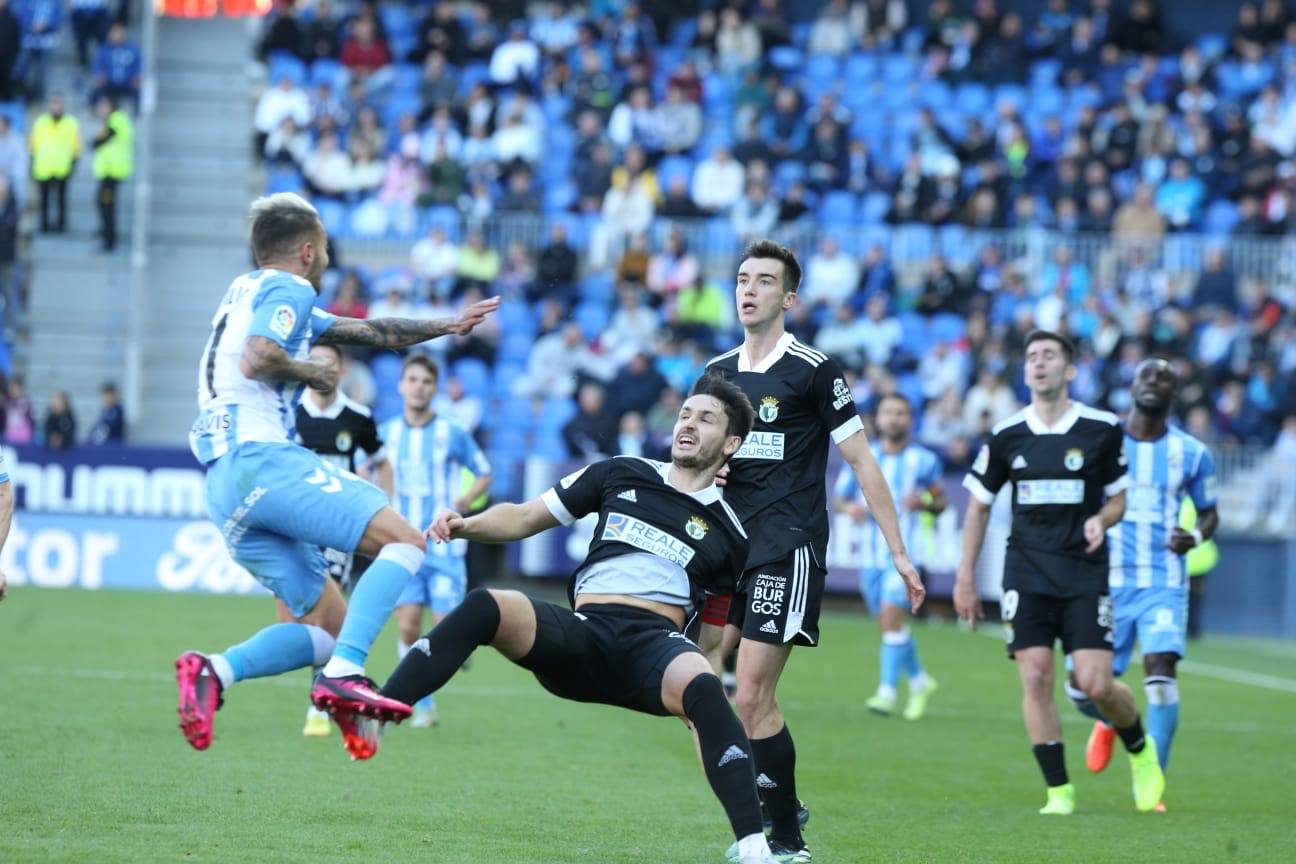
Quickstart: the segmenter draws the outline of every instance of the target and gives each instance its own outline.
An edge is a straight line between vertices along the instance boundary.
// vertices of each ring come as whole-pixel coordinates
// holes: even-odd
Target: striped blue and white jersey
[[[940,481],[943,469],[940,459],[934,452],[918,444],[911,443],[898,453],[890,454],[884,451],[880,442],[874,441],[870,447],[892,494],[903,538],[916,564],[924,563],[918,560],[923,544],[918,541],[917,532],[920,526],[920,513],[906,508],[902,500],[911,492],[924,492]],[[872,518],[858,526],[862,569],[891,569],[893,565],[889,549],[880,528]],[[855,499],[860,503],[866,503],[854,473],[849,464],[844,464],[837,479],[835,493],[836,498]]]
[[[199,415],[190,430],[190,447],[198,460],[207,465],[241,444],[252,442],[271,443],[291,443],[295,435],[295,411],[305,389],[304,383],[293,381],[265,383],[244,376],[239,365],[246,341],[253,336],[264,336],[282,347],[292,360],[307,360],[310,348],[332,325],[336,317],[314,306],[316,291],[307,280],[286,272],[267,269],[253,271],[233,280],[211,321],[212,331],[198,367],[198,397]]]
[[[0,451],[0,483],[9,482],[10,479],[8,474],[6,462],[4,456],[3,451]]]
[[[1184,560],[1165,546],[1178,522],[1184,496],[1190,496],[1198,511],[1217,506],[1215,464],[1208,448],[1200,441],[1173,425],[1158,441],[1139,441],[1126,434],[1124,440],[1130,483],[1127,490],[1126,509],[1122,521],[1108,531],[1110,588],[1186,587]]]
[[[412,426],[401,416],[382,424],[380,435],[393,468],[393,507],[416,528],[423,530],[443,510],[450,509],[463,491],[463,467],[479,477],[491,474],[491,465],[469,432],[448,420],[436,416],[424,426]],[[448,544],[428,544],[429,555],[464,555],[467,541],[456,540]]]

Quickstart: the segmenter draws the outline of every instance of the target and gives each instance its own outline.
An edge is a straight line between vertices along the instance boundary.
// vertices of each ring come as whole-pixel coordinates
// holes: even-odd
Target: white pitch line
[[[1193,675],[1212,678],[1230,683],[1244,684],[1281,692],[1296,693],[1296,680],[1255,672],[1191,660],[1183,660],[1177,666],[1178,670]],[[980,635],[987,636],[1001,642],[1003,638],[999,631],[984,629],[985,625],[981,625],[975,632]]]
[[[1209,677],[1228,682],[1246,684],[1267,689],[1296,694],[1296,681],[1275,676],[1190,660],[1184,660],[1179,665],[1180,670],[1203,677]]]

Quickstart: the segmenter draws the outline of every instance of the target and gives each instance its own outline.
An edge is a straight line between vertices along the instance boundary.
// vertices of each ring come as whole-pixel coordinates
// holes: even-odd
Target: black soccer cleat
[[[810,818],[810,812],[808,806],[802,801],[798,800],[798,824],[801,829],[805,828]],[[772,827],[772,821],[769,816],[767,810],[762,800],[761,805],[762,821],[764,830],[768,833]]]

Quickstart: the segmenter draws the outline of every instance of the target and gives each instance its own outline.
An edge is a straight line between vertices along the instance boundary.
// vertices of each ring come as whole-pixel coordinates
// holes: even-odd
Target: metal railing
[[[148,311],[147,274],[149,259],[150,208],[153,128],[157,102],[156,70],[158,46],[158,22],[154,2],[140,3],[142,68],[139,113],[136,126],[137,140],[142,144],[136,148],[130,259],[129,296],[123,384],[124,407],[128,417],[140,417],[143,389],[143,349]]]
[[[1109,234],[1067,233],[1038,228],[1003,230],[972,230],[957,226],[900,225],[834,226],[799,222],[778,227],[771,236],[795,250],[803,261],[815,252],[823,236],[834,236],[848,254],[862,255],[874,246],[882,246],[903,285],[921,281],[922,266],[939,253],[957,268],[973,266],[984,247],[996,244],[1028,281],[1039,277],[1060,246],[1070,249],[1073,259],[1087,266],[1098,284],[1111,284],[1117,265],[1141,257],[1146,263],[1181,279],[1201,270],[1208,249],[1223,249],[1236,277],[1272,283],[1296,280],[1296,237],[1223,237],[1199,234],[1170,234],[1158,239],[1120,240]],[[514,242],[534,251],[546,245],[551,226],[559,221],[567,226],[571,244],[589,258],[615,263],[625,238],[606,230],[598,216],[514,214],[497,214],[474,226],[482,229],[489,244],[502,252]],[[671,231],[680,231],[707,275],[728,281],[742,244],[725,219],[677,220],[658,218],[649,229],[650,249],[660,249]],[[414,242],[435,224],[445,228],[452,239],[461,239],[471,226],[460,216],[426,210],[418,220],[418,234],[403,238],[369,238],[343,235],[339,240],[350,259],[372,266],[405,265]],[[595,248],[602,242],[612,248]]]

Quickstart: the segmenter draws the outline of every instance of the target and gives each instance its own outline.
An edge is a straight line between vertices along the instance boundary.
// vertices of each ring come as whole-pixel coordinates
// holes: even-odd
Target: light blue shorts
[[[317,604],[327,576],[327,564],[320,547],[352,552],[359,544],[370,521],[388,503],[385,494],[375,486],[328,463],[307,449],[293,444],[244,443],[211,464],[206,477],[209,514],[223,534],[233,558],[285,604],[296,618],[307,614]]]
[[[910,604],[903,579],[893,566],[886,568],[865,568],[860,571],[860,584],[861,592],[872,615],[877,616],[880,612],[883,603],[908,608]]]
[[[1187,628],[1188,590],[1184,588],[1119,588],[1112,591],[1114,614],[1113,668],[1116,675],[1121,675],[1129,667],[1137,641],[1142,654],[1169,653],[1184,657]]]
[[[444,615],[454,610],[464,600],[466,589],[466,566],[464,557],[457,555],[435,555],[430,547],[420,568],[409,581],[397,602],[397,606],[416,605],[427,607],[433,614]]]

